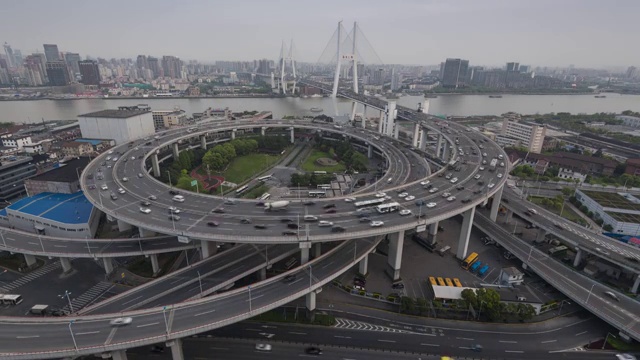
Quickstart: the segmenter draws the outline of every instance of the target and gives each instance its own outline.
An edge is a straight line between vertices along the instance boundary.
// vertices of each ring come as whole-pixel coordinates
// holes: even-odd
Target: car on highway
[[[174,214],[178,214],[182,211],[178,208],[173,206],[170,206],[168,209],[170,213]]]
[[[332,233],[333,232],[343,232],[347,230],[345,228],[341,226],[336,225],[331,228]]]
[[[402,216],[410,215],[412,213],[411,210],[405,209],[402,210],[398,213]]]
[[[122,326],[126,325],[131,324],[133,319],[130,317],[120,317],[118,318],[113,319],[108,323],[113,326]]]
[[[290,222],[292,223],[287,223],[287,228],[292,229],[296,229],[296,230],[300,228],[298,224],[294,223]]]
[[[325,213],[331,213],[329,214],[335,213],[338,211],[334,208],[329,208],[331,209],[326,210]]]
[[[333,226],[333,222],[327,221],[319,221],[318,224],[319,227],[328,227]]]
[[[457,187],[456,185],[456,189],[460,191],[465,189],[466,188],[462,185],[458,185]]]
[[[147,207],[151,205],[152,204],[148,201],[144,200],[140,202],[141,205]]]
[[[474,179],[478,180],[479,178],[480,180],[481,176],[480,174],[476,174],[474,177]]]
[[[498,173],[497,176],[497,178],[502,178],[503,176],[503,174],[502,173]]]
[[[406,197],[405,198],[406,201],[411,201],[415,199],[415,196],[411,195],[410,195]]]
[[[494,183],[490,183],[486,186],[490,189],[492,188],[496,185]]]
[[[102,184],[100,188],[102,188],[100,189],[104,191],[108,190],[108,186],[106,184]]]
[[[240,221],[240,223],[245,224],[251,224],[252,222],[253,221],[249,218],[242,218]]]
[[[328,204],[327,204],[322,207],[325,209],[335,208],[336,206],[336,204],[332,203]]]
[[[422,199],[415,201],[415,205],[418,206],[423,206],[427,204],[427,201],[425,199]]]
[[[168,216],[168,219],[174,221],[178,221],[180,220],[180,216],[173,214],[172,214]]]
[[[110,155],[114,153],[114,151],[112,150],[110,150],[106,153]],[[107,159],[110,159],[112,157],[107,157]]]
[[[282,235],[285,236],[296,236],[297,234],[297,232],[295,231],[286,231],[282,232]]]
[[[420,182],[420,185],[424,186],[429,184],[430,182],[431,181],[428,180]]]
[[[620,300],[618,296],[614,293],[610,291],[604,291],[603,293],[614,300],[618,301],[619,302]]]
[[[154,201],[152,200],[157,200],[157,197],[153,195],[150,195],[149,194],[148,199]]]
[[[89,189],[94,190],[92,189],[96,189],[96,188],[95,184],[90,184],[89,187]]]
[[[140,212],[147,214],[151,213],[151,209],[143,207],[142,207],[138,210],[140,210]]]
[[[352,197],[348,197],[350,198],[345,198],[344,201],[347,202],[352,202],[356,201],[356,198]]]
[[[304,202],[305,207],[306,206],[310,206],[315,205],[315,202],[313,201],[308,201]]]
[[[429,193],[434,193],[438,191],[439,189],[435,187],[433,189],[432,187],[429,191]]]
[[[436,202],[431,202],[427,204],[426,207],[428,208],[432,208],[438,205],[437,204]]]
[[[318,221],[318,217],[313,215],[305,215],[303,219],[305,220],[303,221],[315,222],[313,221]]]
[[[399,192],[398,197],[403,198],[407,197],[409,194],[406,192],[401,192],[403,193],[400,193]]]
[[[127,192],[122,188],[118,188],[117,192],[121,194],[125,194]]]
[[[450,180],[450,182],[454,184],[457,183],[458,179],[457,177]]]
[[[311,355],[320,355],[322,354],[322,350],[320,348],[316,347],[309,347],[305,349],[305,353]]]
[[[596,246],[595,250],[605,255],[609,255],[610,254],[607,250],[597,247]]]
[[[266,229],[267,227],[267,225],[263,224],[256,224],[255,223],[254,228],[259,229]]]
[[[138,178],[142,178],[145,176],[141,173],[138,173],[137,176]]]
[[[485,170],[484,166],[481,166],[477,169],[480,171],[484,171]]]
[[[215,221],[211,221],[207,222],[207,225],[212,227],[216,227],[219,226],[219,222]]]
[[[363,217],[359,219],[359,222],[364,223],[369,222],[372,220],[368,217]]]
[[[225,213],[225,209],[221,207],[218,208],[214,209],[213,208],[212,213]]]
[[[384,225],[384,222],[382,221],[372,221],[370,224],[371,227],[380,227]]]
[[[170,191],[169,189],[169,194],[172,195],[179,195],[180,193],[179,191],[172,189]]]
[[[255,349],[258,351],[270,351],[272,350],[272,346],[270,344],[258,343],[257,345],[256,343]]]
[[[636,356],[626,353],[620,353],[622,354],[617,354],[615,355],[617,360],[637,360]]]
[[[224,202],[225,205],[233,205],[237,204],[235,202],[235,200],[231,199],[226,199]]]
[[[296,280],[296,275],[294,274],[288,274],[290,275],[286,275],[283,279],[283,282],[286,283],[290,283]]]
[[[447,192],[443,193],[442,196],[443,198],[447,198],[447,197],[451,196],[451,193]]]
[[[377,198],[381,198],[386,196],[386,193],[382,192],[380,192],[375,195]]]
[[[456,200],[456,197],[455,196],[451,196],[447,198],[447,201],[451,202]]]
[[[184,202],[185,200],[184,196],[180,195],[176,195],[172,197],[172,201],[179,202]]]
[[[129,179],[127,177],[123,177],[122,180],[124,182],[128,182]]]

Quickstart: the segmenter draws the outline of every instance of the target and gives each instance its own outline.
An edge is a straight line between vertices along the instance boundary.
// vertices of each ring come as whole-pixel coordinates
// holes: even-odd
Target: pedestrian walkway
[[[57,261],[47,264],[32,272],[10,283],[0,286],[0,293],[8,293],[52,271],[59,269],[61,265],[60,261]]]
[[[95,285],[78,297],[71,300],[72,310],[68,304],[64,306],[63,311],[71,313],[79,311],[81,309],[110,289],[115,286],[115,285],[110,282],[102,281]]]

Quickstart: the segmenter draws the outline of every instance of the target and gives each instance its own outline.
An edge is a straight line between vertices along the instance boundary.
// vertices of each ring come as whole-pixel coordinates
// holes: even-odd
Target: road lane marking
[[[75,335],[83,335],[96,334],[101,332],[99,331],[93,331],[89,332],[83,332],[75,333]]]
[[[575,334],[575,336],[579,336],[587,333],[589,331],[585,331]]]
[[[138,328],[150,326],[161,324],[158,322],[154,322],[156,323],[152,323],[140,325],[137,326]]]
[[[352,338],[348,336],[347,336],[334,335],[334,338],[350,339]]]
[[[517,343],[517,341],[509,341],[499,340],[500,343]]]
[[[393,340],[389,340],[379,339],[376,341],[382,342],[391,343],[395,343],[397,342]]]
[[[542,344],[555,342],[558,340],[546,340],[548,341],[543,341],[541,342]]]
[[[244,329],[247,331],[262,332],[262,330],[258,329]]]
[[[254,300],[263,296],[265,295],[263,294],[259,294],[261,295],[254,296],[249,299],[246,299],[245,302],[253,301]]]
[[[524,353],[524,351],[514,350],[505,350],[506,353]]]
[[[141,296],[143,295],[141,295],[137,297],[122,304],[123,305],[125,305],[132,302],[137,300],[143,297]]]
[[[200,313],[193,315],[195,316],[199,316],[210,313],[217,311],[214,309],[212,310],[207,311]]]
[[[463,340],[467,340],[472,341],[475,339],[470,338],[456,337],[456,339]]]
[[[307,333],[299,332],[288,332],[289,334],[302,335],[307,335]]]
[[[437,344],[434,344],[422,343],[419,345],[426,346],[438,347],[441,345]]]
[[[20,339],[24,339],[35,338],[39,338],[39,335],[31,335],[27,336],[18,336],[15,338]]]
[[[214,347],[210,347],[211,350],[229,350],[229,348]]]
[[[59,248],[65,248],[68,246],[64,245],[54,245],[54,247]]]

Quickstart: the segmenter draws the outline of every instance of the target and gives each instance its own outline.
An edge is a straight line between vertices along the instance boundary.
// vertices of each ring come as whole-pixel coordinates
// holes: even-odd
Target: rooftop
[[[79,139],[81,138],[73,140],[76,142],[83,142],[91,144],[93,146],[95,146],[100,144],[104,141],[103,140],[95,139]]]
[[[636,214],[632,214],[617,212],[605,212],[618,222],[622,222],[634,224],[640,224],[640,215]]]
[[[93,206],[86,198],[82,192],[78,192],[74,194],[64,194],[45,192],[29,197],[20,200],[6,208],[9,211],[19,212],[62,223],[79,224],[88,222]]]
[[[634,202],[619,193],[600,192],[596,191],[580,190],[580,191],[603,207],[618,209],[637,211],[640,211],[640,203]],[[628,196],[633,196],[628,194],[624,194]]]
[[[127,118],[149,113],[151,112],[150,108],[128,107],[121,107],[118,109],[111,109],[98,111],[96,112],[79,115],[79,117],[87,117],[110,118]]]
[[[78,173],[82,172],[90,161],[90,157],[78,157],[64,163],[60,163],[58,167],[34,177],[27,181],[43,181],[66,182],[66,183],[78,181]]]

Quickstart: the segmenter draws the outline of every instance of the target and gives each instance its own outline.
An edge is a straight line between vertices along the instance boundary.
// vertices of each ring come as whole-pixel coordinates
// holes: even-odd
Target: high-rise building
[[[67,64],[69,72],[71,79],[75,79],[76,75],[80,73],[78,62],[81,61],[80,55],[77,53],[65,53],[64,56],[65,61]]]
[[[519,72],[519,63],[517,62],[508,62],[506,65],[506,71],[509,72]]]
[[[395,91],[401,88],[403,79],[402,78],[402,74],[400,74],[394,67],[391,72],[391,91]]]
[[[20,64],[16,64],[16,61],[14,57],[14,53],[10,45],[6,42],[4,44],[4,51],[6,56],[7,66],[10,68],[16,67]]]
[[[626,76],[628,79],[632,79],[636,77],[638,75],[637,68],[633,66],[629,66],[626,72]]]
[[[384,70],[383,68],[379,68],[373,71],[373,85],[383,85],[385,80],[384,74]]]
[[[100,74],[97,62],[92,60],[78,61],[79,68],[79,72],[81,75],[81,83],[88,85],[100,85]]]
[[[153,74],[153,78],[156,79],[154,78],[162,77],[163,75],[162,67],[160,66],[159,59],[154,57],[150,56],[146,58],[149,68]]]
[[[17,49],[16,49],[12,52],[14,52],[14,58],[16,66],[20,66],[23,62],[23,57],[21,51]]]
[[[26,70],[26,74],[28,83],[32,86],[40,86],[46,83],[45,69],[42,65],[40,57],[35,55],[28,55],[24,60],[24,65]]]
[[[54,61],[58,61],[61,60],[58,48],[59,47],[55,44],[45,44],[43,45],[47,63],[48,62]]]
[[[501,134],[496,137],[496,142],[502,146],[521,146],[527,148],[528,151],[532,153],[540,153],[542,149],[543,144],[546,133],[546,129],[544,126],[532,125],[521,123],[516,120],[505,117],[502,125]]]
[[[442,86],[450,88],[456,88],[465,86],[465,81],[468,68],[470,61],[457,58],[448,58],[444,65],[442,79]]]
[[[531,68],[529,65],[520,65],[519,70],[520,73],[525,73],[525,74],[530,72]]]
[[[180,59],[174,56],[163,56],[162,61],[162,66],[165,77],[174,78],[181,78],[182,62]]]
[[[150,68],[148,63],[147,58],[145,55],[138,55],[136,60],[136,64],[137,68],[141,70]]]
[[[48,61],[46,64],[46,70],[49,84],[52,86],[64,86],[70,83],[69,75],[66,63],[63,61]]]

